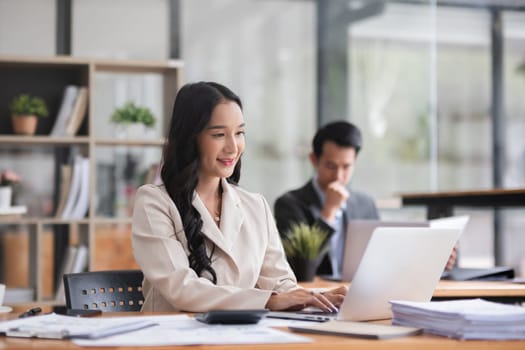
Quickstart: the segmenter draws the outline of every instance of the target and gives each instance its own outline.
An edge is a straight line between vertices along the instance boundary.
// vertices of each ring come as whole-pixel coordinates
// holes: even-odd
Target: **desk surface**
[[[459,350],[464,349],[481,350],[485,349],[504,350],[523,350],[525,346],[525,341],[461,341],[426,334],[415,336],[384,340],[372,340],[335,336],[300,333],[314,341],[310,343],[289,344],[230,345],[175,346],[171,347],[148,347],[148,349],[189,349],[212,350],[235,349],[270,349],[275,350],[279,349],[290,350],[315,349],[326,350],[353,349],[368,349],[373,350],[386,349],[390,350],[407,349],[445,350],[449,349]],[[78,346],[67,340],[28,339],[22,338],[0,337],[0,349],[37,349],[41,350],[86,349]],[[149,313],[129,312],[127,313],[109,313],[100,317],[115,316],[159,315],[163,313]],[[136,350],[138,347],[106,347],[102,349]],[[0,320],[16,317],[14,315],[8,316],[0,314]],[[286,327],[278,329],[286,331]]]
[[[428,350],[437,349],[441,350],[452,349],[456,350],[467,349],[521,349],[525,349],[525,341],[461,341],[430,335],[422,335],[385,340],[369,340],[354,338],[323,335],[301,334],[315,340],[311,343],[295,344],[270,344],[250,345],[249,348],[258,349],[322,349],[331,350],[355,348],[360,349],[424,349]],[[467,281],[463,282],[449,281],[440,281],[434,293],[434,297],[496,297],[507,296],[525,298],[525,284],[505,282],[486,281]],[[42,350],[53,349],[81,349],[69,341],[12,338],[0,337],[0,349],[36,349]],[[300,284],[307,288],[333,288],[344,283],[317,279],[315,281]],[[232,349],[243,349],[249,347],[245,345],[214,345],[212,346],[192,346],[191,349],[206,349],[215,350]],[[134,316],[141,314],[146,315],[152,315],[152,313],[140,313],[130,312],[128,313],[116,313],[106,314],[101,317],[115,315],[121,316],[125,315]],[[16,313],[0,314],[0,320],[16,318]],[[171,349],[188,349],[188,347],[169,347]],[[152,349],[167,349],[168,347],[152,347]],[[128,349],[133,350],[138,348],[128,348],[120,347],[121,350]]]
[[[482,190],[460,191],[436,192],[414,193],[406,193],[400,194],[403,205],[427,205],[462,206],[487,207],[521,207],[525,206],[525,188],[517,188],[515,189],[496,189]]]
[[[503,301],[518,301],[525,302],[525,283],[517,283],[501,281],[448,281],[440,280],[433,294],[433,299],[439,300],[448,299],[473,298],[477,297]],[[316,278],[313,282],[304,282],[300,284],[306,288],[334,288],[346,283],[320,279]]]
[[[525,188],[516,188],[514,189],[487,189],[479,190],[457,191],[424,192],[418,193],[404,193],[399,195],[403,198],[411,199],[418,198],[442,198],[447,197],[451,198],[458,197],[474,197],[481,196],[488,197],[517,196],[521,197],[521,196],[525,195]]]
[[[400,194],[403,205],[426,205],[427,219],[431,219],[452,216],[454,211],[454,207],[462,206],[467,207],[497,208],[520,207],[525,207],[525,188],[517,188],[513,189],[499,189],[468,191],[435,192],[421,193],[408,193]],[[501,249],[504,243],[501,231],[499,215],[496,214],[494,224],[494,254],[495,260],[498,265],[502,264],[503,258],[503,253]]]
[[[433,297],[439,297],[456,298],[465,297],[510,297],[523,298],[525,301],[525,283],[518,283],[498,281],[440,281],[434,292]]]

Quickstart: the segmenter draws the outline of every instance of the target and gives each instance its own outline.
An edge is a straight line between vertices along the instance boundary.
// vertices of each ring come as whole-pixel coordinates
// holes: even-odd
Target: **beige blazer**
[[[172,311],[181,310],[193,312],[201,312],[214,309],[263,309],[273,291],[282,292],[298,288],[295,277],[286,260],[279,235],[270,209],[265,199],[260,195],[247,192],[222,180],[223,195],[220,230],[195,191],[192,204],[202,216],[203,224],[202,230],[206,240],[208,255],[215,243],[215,248],[212,258],[212,264],[217,276],[217,286],[205,277],[199,277],[189,266],[189,251],[179,212],[163,186],[145,185],[138,189],[135,200],[132,225],[132,242],[135,259],[144,273],[143,290],[145,297],[142,311]]]

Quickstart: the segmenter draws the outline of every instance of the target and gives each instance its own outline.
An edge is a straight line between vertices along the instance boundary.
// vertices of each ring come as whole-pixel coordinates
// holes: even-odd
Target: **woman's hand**
[[[340,294],[334,294],[330,291],[324,294],[318,293],[304,289],[297,289],[289,292],[278,294],[273,294],[269,299],[265,307],[273,311],[282,310],[297,311],[309,306],[316,307],[327,312],[337,312],[338,308],[332,303],[331,298],[335,301],[339,300]],[[338,306],[344,297],[344,294],[340,300]],[[338,291],[341,288],[337,288]]]
[[[457,245],[455,245],[449,258],[446,265],[445,270],[448,271],[452,269],[455,265],[457,256],[457,252],[458,248]]]
[[[338,307],[342,304],[348,290],[348,286],[342,286],[322,293],[331,303],[337,307]]]

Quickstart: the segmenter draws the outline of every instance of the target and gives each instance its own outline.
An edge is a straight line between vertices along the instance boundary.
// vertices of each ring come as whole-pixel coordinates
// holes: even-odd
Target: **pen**
[[[19,315],[19,318],[23,318],[36,315],[42,311],[43,310],[39,307],[34,307],[36,308],[32,308]]]

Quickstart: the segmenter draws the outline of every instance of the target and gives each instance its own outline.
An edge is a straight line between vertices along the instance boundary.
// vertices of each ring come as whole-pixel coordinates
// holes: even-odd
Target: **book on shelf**
[[[75,205],[78,195],[80,187],[81,175],[82,170],[81,169],[82,157],[79,155],[73,156],[71,182],[64,208],[60,217],[64,219],[69,219]]]
[[[79,87],[75,85],[67,85],[65,89],[60,107],[57,115],[55,119],[55,122],[50,133],[51,136],[64,136],[65,134],[66,126],[72,112],[79,89]]]
[[[77,248],[77,249],[74,260],[73,261],[73,265],[70,273],[78,273],[83,272],[86,270],[88,261],[88,249],[86,245],[81,244]]]
[[[66,219],[81,219],[85,217],[89,206],[89,192],[90,178],[89,174],[90,164],[88,159],[79,155],[76,155],[73,162],[71,179],[68,192],[68,185],[66,181],[60,183],[65,187],[64,191],[67,192],[67,197],[64,205],[64,209],[59,213],[61,218]],[[63,191],[61,188],[60,190],[61,196]]]
[[[23,214],[27,213],[27,207],[24,205],[20,206],[13,206],[6,208],[0,208],[0,222],[2,221],[17,220],[21,218]]]
[[[65,207],[69,192],[70,192],[72,179],[72,172],[73,168],[71,164],[62,164],[60,170],[59,193],[59,201],[56,208],[55,213],[55,217],[62,217]]]
[[[65,126],[65,136],[75,136],[81,125],[86,115],[87,108],[88,104],[88,91],[87,87],[80,87],[79,89],[71,112]]]
[[[65,303],[65,293],[63,279],[63,275],[71,273],[77,273],[85,271],[87,267],[88,259],[88,250],[87,246],[81,244],[77,246],[71,245],[67,248],[63,262],[62,267],[58,275],[57,280],[57,290],[55,296],[55,300],[59,302]]]
[[[71,212],[70,218],[75,219],[80,219],[84,218],[88,210],[89,204],[89,186],[90,184],[89,167],[90,164],[89,159],[82,157],[79,165],[80,169],[80,181],[79,192],[75,202],[75,204]]]
[[[57,276],[57,289],[55,294],[55,298],[58,302],[65,303],[65,294],[63,280],[63,275],[71,272],[73,268],[75,258],[78,247],[71,245],[67,247],[63,260],[61,268]]]

